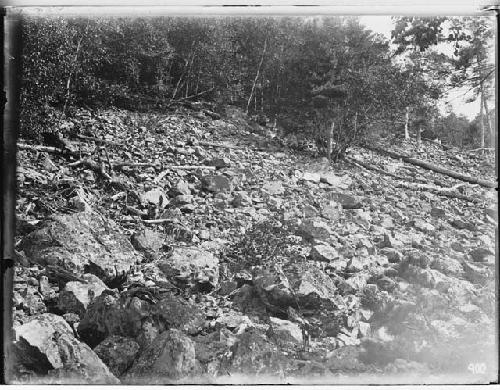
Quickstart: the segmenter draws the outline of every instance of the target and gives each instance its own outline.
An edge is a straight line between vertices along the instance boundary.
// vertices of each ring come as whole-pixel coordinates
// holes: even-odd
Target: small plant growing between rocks
[[[276,218],[271,218],[254,225],[246,232],[242,239],[234,244],[228,251],[225,256],[228,260],[230,264],[230,269],[235,272],[257,266],[265,266],[271,264],[276,264],[295,259],[301,255],[300,245],[298,245],[302,239],[294,235],[292,227]]]

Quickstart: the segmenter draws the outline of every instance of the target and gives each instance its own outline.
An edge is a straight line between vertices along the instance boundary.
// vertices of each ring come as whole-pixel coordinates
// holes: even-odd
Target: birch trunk
[[[410,139],[409,132],[409,119],[410,107],[408,106],[406,107],[405,122],[405,140],[409,140]]]

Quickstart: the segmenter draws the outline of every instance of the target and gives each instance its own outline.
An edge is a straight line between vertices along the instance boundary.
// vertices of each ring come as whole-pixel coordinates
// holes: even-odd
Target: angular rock
[[[237,191],[233,199],[232,203],[234,207],[244,207],[251,206],[252,204],[252,199],[246,191]]]
[[[162,333],[154,339],[152,343],[144,350],[128,372],[126,378],[131,381],[142,379],[150,380],[151,378],[160,379],[179,379],[187,375],[195,366],[195,344],[192,340],[177,329],[172,329]]]
[[[164,235],[148,228],[143,231],[139,232],[133,234],[131,238],[131,242],[135,249],[142,252],[149,253],[154,253],[159,251],[163,247],[165,240]]]
[[[283,194],[285,190],[281,181],[268,181],[270,182],[266,182],[262,187],[262,190],[270,195],[281,195]]]
[[[128,272],[134,264],[140,263],[141,259],[139,253],[135,251],[127,237],[121,233],[119,227],[113,222],[95,214],[82,213],[56,215],[44,223],[42,227],[25,237],[21,245],[31,262],[44,266],[51,265],[60,267],[81,277],[85,273],[93,273],[106,283]]]
[[[337,250],[331,246],[329,245],[323,244],[319,244],[321,245],[314,245],[310,253],[310,255],[313,260],[320,261],[331,262],[338,258],[339,258],[339,254]]]
[[[275,335],[282,341],[286,341],[290,340],[296,343],[303,343],[302,331],[299,325],[293,322],[287,320],[283,320],[275,317],[270,317],[269,319],[272,330]]]
[[[132,339],[120,336],[111,336],[102,341],[98,346],[94,348],[94,351],[99,357],[109,368],[112,373],[117,377],[119,377],[126,372],[129,367],[131,366],[139,352],[140,347],[138,343]]]
[[[140,199],[141,203],[146,204],[152,204],[160,208],[161,209],[165,208],[169,203],[168,197],[167,196],[165,192],[161,189],[157,188],[158,189],[153,189],[145,193],[140,195]]]
[[[347,176],[341,177],[343,176],[338,176],[333,173],[327,172],[329,173],[321,173],[321,179],[320,177],[321,182],[325,183],[338,188],[342,189],[346,189],[352,184],[352,180],[348,177]]]
[[[189,188],[189,184],[185,181],[180,179],[172,189],[171,191],[173,196],[182,195],[191,195],[191,189]]]
[[[253,374],[276,373],[279,369],[282,358],[277,346],[269,341],[267,337],[255,328],[249,330],[238,336],[238,341],[231,347],[232,355],[228,372],[237,372],[247,374]]]
[[[216,167],[217,169],[226,168],[231,166],[231,161],[229,158],[225,157],[217,157],[219,158],[214,158],[210,160],[205,161],[205,165]]]
[[[381,249],[379,253],[382,255],[385,255],[390,263],[398,263],[402,261],[403,257],[402,253],[395,249],[391,247],[385,247]]]
[[[219,275],[219,260],[209,252],[193,247],[176,247],[172,252],[169,257],[160,259],[157,264],[159,269],[169,278],[190,286],[207,289],[217,288]]]
[[[223,175],[210,175],[202,178],[202,188],[210,192],[218,193],[221,192],[231,192],[233,188],[230,178]]]
[[[317,183],[319,183],[321,178],[321,176],[319,173],[311,172],[304,172],[303,176],[303,180],[312,182]]]
[[[321,216],[331,221],[336,221],[341,217],[342,213],[342,206],[338,203],[334,201],[329,201],[321,204],[320,209]]]
[[[47,313],[34,317],[27,323],[16,328],[14,348],[18,363],[40,374],[46,374],[53,370],[63,370],[69,375],[75,366],[77,366],[81,377],[85,378],[90,383],[116,384],[120,381],[111,373],[107,367],[89,347],[75,338],[72,330],[68,324],[63,318],[56,315]]]
[[[298,228],[297,233],[302,236],[307,240],[317,240],[326,241],[330,238],[331,234],[331,230],[327,223],[318,219],[310,218],[303,221]]]
[[[64,312],[71,312],[79,315],[83,315],[91,301],[101,295],[108,287],[98,278],[94,275],[90,274],[86,274],[82,276],[86,281],[85,283],[77,281],[72,281],[67,283],[59,295],[58,302],[58,308]]]
[[[359,196],[351,195],[353,194],[334,192],[330,192],[327,196],[328,199],[332,200],[341,204],[344,209],[357,209],[362,208],[362,200]]]
[[[87,344],[95,346],[109,336],[116,335],[133,338],[137,338],[145,333],[157,334],[169,328],[174,327],[192,334],[199,332],[204,322],[204,315],[199,307],[189,303],[180,297],[167,294],[157,301],[146,289],[137,289],[128,291],[120,296],[110,291],[106,291],[93,302],[89,306],[78,327],[78,333]]]
[[[469,256],[473,259],[474,262],[481,263],[489,263],[494,264],[495,262],[495,254],[489,250],[484,248],[476,248],[469,252]]]

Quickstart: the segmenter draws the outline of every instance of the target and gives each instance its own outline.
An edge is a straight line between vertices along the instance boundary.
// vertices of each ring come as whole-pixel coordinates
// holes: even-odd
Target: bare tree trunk
[[[483,148],[485,147],[485,136],[484,115],[484,109],[483,111],[484,105],[484,96],[483,85],[481,82],[480,89],[480,115],[479,113],[480,118],[481,140],[480,147]]]
[[[333,144],[334,130],[334,126],[335,124],[332,120],[332,124],[330,129],[328,147],[328,158],[331,163],[333,148]]]
[[[410,139],[409,130],[409,121],[410,107],[408,106],[406,107],[405,122],[405,140],[409,140]]]
[[[267,47],[267,37],[265,40],[263,49],[260,62],[257,71],[252,87],[250,95],[248,99],[246,110],[246,114],[248,114],[251,102],[260,73],[264,58]]]
[[[421,126],[420,124],[417,130],[416,139],[417,145],[419,148],[421,141],[421,135],[422,129],[421,131]]]
[[[81,47],[81,44],[83,40],[87,33],[90,21],[89,21],[86,26],[85,30],[83,34],[80,38],[77,45],[73,62],[73,66],[68,77],[66,85],[66,93],[64,105],[62,110],[61,117],[65,113],[70,96],[71,79],[72,79],[74,73],[76,73],[76,69],[77,65],[78,57]]]
[[[486,123],[488,126],[488,131],[490,135],[490,141],[489,146],[493,148],[495,147],[495,133],[494,128],[491,123],[489,110],[488,108],[487,99],[483,98],[484,109],[486,117]]]

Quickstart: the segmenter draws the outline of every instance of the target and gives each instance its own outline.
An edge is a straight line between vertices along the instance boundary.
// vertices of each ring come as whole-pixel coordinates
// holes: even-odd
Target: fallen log
[[[80,151],[78,152],[72,151],[67,149],[63,149],[55,147],[42,145],[32,145],[21,143],[17,143],[18,149],[23,150],[28,150],[56,154],[67,155],[77,157],[84,155],[88,155],[90,153]]]
[[[402,188],[419,191],[428,191],[440,196],[444,196],[450,198],[454,198],[463,200],[474,203],[479,203],[480,199],[473,197],[465,195],[455,191],[457,186],[452,187],[448,188],[441,188],[430,185],[420,184],[403,183],[399,183],[395,186],[398,188]]]
[[[425,169],[440,173],[453,178],[473,184],[478,184],[483,187],[490,188],[497,188],[497,183],[484,180],[466,175],[459,172],[453,171],[436,165],[425,161],[410,157],[406,155],[387,150],[380,147],[365,144],[361,145],[366,149],[374,151],[379,153],[384,154],[396,159],[400,159],[405,162],[421,167]]]
[[[364,162],[357,159],[353,157],[345,157],[345,160],[368,170],[371,170],[388,176],[394,178],[398,180],[409,181],[418,181],[423,183],[424,181],[420,179],[404,177],[399,175],[394,174],[385,170],[379,168],[373,165]]]
[[[116,142],[98,138],[94,137],[86,136],[81,134],[77,134],[76,137],[79,139],[88,141],[92,141],[96,143],[100,143],[109,145],[118,146],[124,146],[121,144]]]
[[[212,142],[204,141],[200,141],[196,143],[203,146],[207,146],[219,148],[236,149],[243,149],[242,147],[234,145],[230,145]]]

